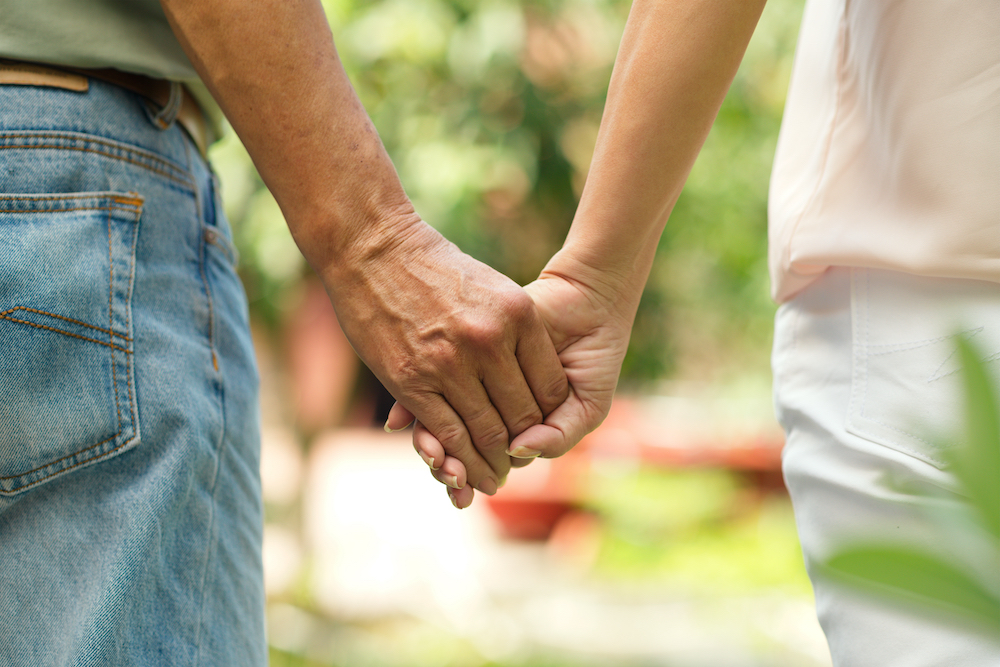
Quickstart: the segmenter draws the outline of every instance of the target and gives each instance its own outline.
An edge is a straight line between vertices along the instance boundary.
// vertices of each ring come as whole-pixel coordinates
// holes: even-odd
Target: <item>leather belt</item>
[[[123,88],[139,95],[161,108],[170,104],[173,84],[169,81],[113,69],[83,69],[65,66],[26,62],[0,58],[0,83],[56,87],[78,91],[86,91],[88,87],[87,78],[94,78]],[[181,85],[180,90],[181,98],[176,115],[176,121],[187,133],[204,157],[210,142],[210,130],[203,111],[188,89]]]

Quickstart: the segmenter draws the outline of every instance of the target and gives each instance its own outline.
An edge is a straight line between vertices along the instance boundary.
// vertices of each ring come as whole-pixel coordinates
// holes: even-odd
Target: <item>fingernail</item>
[[[434,465],[434,459],[423,452],[418,450],[419,455],[425,463],[430,469],[435,471],[439,469],[440,466],[436,467]]]
[[[387,420],[383,427],[385,432],[390,433],[394,431],[389,427],[388,422],[388,418]]]
[[[497,483],[491,478],[487,478],[479,483],[478,490],[487,495],[491,496],[495,495],[498,489]]]
[[[446,485],[452,488],[457,490],[462,488],[458,483],[457,476],[453,475],[444,475],[443,480]]]
[[[517,458],[526,459],[534,458],[539,456],[541,452],[522,446],[518,446],[508,450],[506,453],[510,456]]]
[[[449,499],[454,507],[457,509],[463,509],[458,505],[457,501],[450,491],[449,490],[447,494],[449,498]]]

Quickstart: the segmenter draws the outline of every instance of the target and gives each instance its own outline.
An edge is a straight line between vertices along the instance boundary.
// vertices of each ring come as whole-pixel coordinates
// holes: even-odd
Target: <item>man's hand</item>
[[[461,252],[423,222],[415,219],[382,242],[373,242],[351,252],[321,273],[345,333],[359,355],[408,412],[437,434],[445,449],[464,462],[463,480],[491,496],[506,476],[511,464],[506,450],[512,438],[539,423],[567,397],[567,380],[552,343],[529,295],[513,281]],[[414,417],[409,416],[401,422],[389,423],[399,429]]]
[[[570,385],[569,397],[540,424],[532,426],[513,439],[507,453],[519,460],[530,460],[538,456],[550,458],[564,454],[601,423],[608,414],[628,343],[632,321],[628,311],[623,313],[619,304],[611,297],[612,291],[590,286],[557,273],[543,272],[542,276],[525,288],[534,301],[556,348]],[[462,482],[467,458],[443,445],[435,436],[434,430],[417,423],[414,432],[414,446],[425,460],[434,462],[437,468],[432,467],[435,478],[449,486],[449,493],[456,507],[464,508],[471,504],[474,493],[469,487],[456,488],[455,480]]]

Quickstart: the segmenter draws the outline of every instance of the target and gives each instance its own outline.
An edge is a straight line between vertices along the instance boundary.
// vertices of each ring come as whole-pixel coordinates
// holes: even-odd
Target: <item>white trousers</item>
[[[818,612],[836,667],[1000,667],[1000,642],[956,623],[922,615],[906,607],[874,600],[824,579],[816,564],[849,542],[877,540],[920,547],[988,580],[1000,591],[1000,562],[971,525],[942,525],[941,517],[963,501],[942,458],[942,449],[962,436],[963,423],[961,378],[955,342],[958,331],[976,344],[994,377],[1000,374],[1000,285],[978,281],[928,278],[886,271],[835,268],[779,309],[777,316],[773,360],[776,411],[787,435],[782,467],[795,510],[801,544],[815,592]]]

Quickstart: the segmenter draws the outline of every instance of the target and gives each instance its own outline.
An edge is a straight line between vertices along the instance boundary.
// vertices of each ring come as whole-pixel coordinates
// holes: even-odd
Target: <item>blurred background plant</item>
[[[789,502],[779,479],[780,432],[773,420],[769,395],[769,354],[774,307],[768,296],[766,237],[767,186],[803,0],[771,0],[723,107],[664,234],[637,318],[615,406],[607,422],[570,456],[520,469],[494,502],[456,513],[410,448],[407,435],[381,433],[388,398],[351,352],[319,283],[308,269],[238,138],[231,132],[211,150],[241,260],[262,377],[265,567],[272,666],[608,666],[825,667],[830,663],[814,614]],[[532,280],[563,242],[587,174],[616,50],[630,5],[625,0],[323,0],[341,57],[420,214],[465,251],[524,284]]]
[[[566,235],[588,170],[613,61],[630,3],[623,0],[386,0],[380,1],[324,0],[343,61],[420,214],[465,251],[524,284],[534,279]],[[769,299],[766,265],[766,203],[768,179],[801,12],[801,0],[772,0],[661,242],[658,262],[646,289],[623,373],[624,386],[635,386],[669,377],[725,377],[749,372],[767,373],[766,350],[774,307]],[[306,268],[286,230],[278,209],[232,132],[212,153],[225,186],[225,207],[236,230],[244,277],[255,314],[273,327],[291,305]]]

